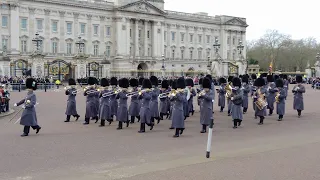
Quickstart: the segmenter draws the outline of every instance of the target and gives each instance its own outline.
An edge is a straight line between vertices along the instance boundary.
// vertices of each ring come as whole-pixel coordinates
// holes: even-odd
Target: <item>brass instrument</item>
[[[277,92],[275,98],[275,102],[278,103],[279,103],[279,100],[280,92]]]
[[[231,98],[232,92],[232,88],[231,84],[233,83],[229,82],[231,83],[227,84],[225,88],[226,92],[226,96],[229,100]]]
[[[133,92],[129,92],[129,93],[125,95],[128,97],[135,96],[133,95],[138,95],[138,92],[140,91],[131,91]]]
[[[121,89],[117,89],[119,90],[115,90],[115,91],[102,94],[102,96],[103,98],[111,96],[116,95],[122,91]]]
[[[205,92],[207,91],[204,90],[200,91],[198,95],[199,97],[205,95],[207,93]]]
[[[164,98],[168,96],[171,92],[168,92],[164,93],[159,94],[158,98],[159,97],[160,98]]]
[[[154,88],[150,89],[143,89],[138,91],[137,93],[139,96],[146,92],[154,91],[153,90]]]
[[[265,95],[261,93],[261,91],[262,90],[258,89],[257,94],[259,97],[257,100],[256,102],[255,100],[255,104],[259,110],[261,110],[265,107],[267,106],[267,102],[265,100]]]
[[[171,91],[168,96],[170,97],[174,97],[175,96],[179,93],[185,92],[185,89],[173,90],[175,89],[171,90]]]

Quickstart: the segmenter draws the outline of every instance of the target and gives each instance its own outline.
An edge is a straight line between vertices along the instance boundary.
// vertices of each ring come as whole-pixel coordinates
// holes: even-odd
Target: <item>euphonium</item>
[[[277,92],[275,98],[275,102],[278,103],[279,103],[279,100],[280,92]]]
[[[207,93],[205,92],[207,91],[204,90],[200,91],[198,95],[199,97],[205,95]]]
[[[226,92],[226,96],[229,100],[231,97],[232,93],[232,89],[231,82],[228,84],[227,84],[225,88]]]
[[[259,110],[261,110],[265,107],[267,106],[267,101],[266,103],[264,94],[262,94],[260,89],[258,89],[257,94],[259,97],[257,100],[256,102],[255,100],[255,104]]]

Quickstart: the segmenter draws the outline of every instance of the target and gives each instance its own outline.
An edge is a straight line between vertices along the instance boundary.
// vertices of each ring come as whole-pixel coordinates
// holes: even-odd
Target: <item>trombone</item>
[[[103,93],[102,96],[104,98],[109,97],[115,95],[116,95],[122,91],[123,90],[119,89],[118,90],[111,92]]]

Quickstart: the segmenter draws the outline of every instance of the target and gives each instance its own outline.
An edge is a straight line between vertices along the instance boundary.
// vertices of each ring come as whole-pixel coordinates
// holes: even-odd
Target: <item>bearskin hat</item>
[[[139,83],[137,79],[133,78],[129,80],[129,83],[131,87],[138,87]]]
[[[27,89],[31,89],[36,90],[37,88],[37,84],[36,80],[32,78],[28,78],[26,81],[26,87]]]
[[[129,80],[126,78],[122,78],[121,80],[122,88],[128,88],[129,86]]]
[[[173,80],[172,83],[171,88],[175,90],[177,89],[177,80]]]
[[[143,86],[142,85],[144,78],[142,77],[140,77],[138,81],[139,81],[139,86]]]
[[[142,84],[142,88],[144,89],[148,89],[152,88],[152,84],[150,80],[148,79],[144,79]]]
[[[262,77],[267,77],[268,75],[268,73],[263,73],[259,76]]]
[[[96,84],[96,78],[93,77],[89,77],[88,80],[88,85],[92,85]]]
[[[118,81],[116,77],[111,77],[110,82],[111,85],[113,86],[117,86],[118,85]]]
[[[100,81],[100,85],[103,87],[109,86],[109,83],[107,79],[106,78],[102,78]]]
[[[177,83],[177,88],[183,89],[186,88],[186,83],[184,78],[183,77],[179,77],[181,78],[178,78]]]
[[[236,87],[241,87],[241,82],[240,78],[236,77],[234,77],[232,81],[232,85]]]
[[[249,79],[249,76],[248,75],[244,75],[243,77],[242,75],[242,82],[247,83],[248,83]]]
[[[209,78],[205,77],[203,80],[202,84],[203,83],[202,85],[204,89],[205,88],[211,89],[211,80]]]
[[[222,84],[226,83],[226,79],[223,77],[222,77],[219,79],[219,83]]]
[[[284,85],[284,83],[282,79],[277,79],[275,83],[276,85],[276,87],[281,87],[281,89]]]
[[[254,86],[261,87],[265,85],[265,80],[264,79],[260,77],[261,78],[256,79],[254,83]]]
[[[203,81],[203,78],[200,78],[199,81],[199,85],[202,85]]]
[[[213,80],[211,75],[209,74],[205,76],[211,81]]]
[[[285,74],[284,73],[283,79],[286,79],[287,81],[288,77],[286,74]]]
[[[68,84],[69,86],[76,85],[76,83],[75,79],[71,78],[68,80]]]
[[[121,89],[123,87],[122,80],[122,78],[118,80],[117,83]]]
[[[274,75],[274,80],[275,80],[279,79],[279,75]]]
[[[296,82],[298,83],[302,83],[303,79],[301,75],[297,75],[296,78]]]
[[[253,80],[257,79],[257,75],[256,74],[252,74],[251,77]]]
[[[194,83],[192,79],[191,78],[187,78],[189,79],[186,79],[186,86],[190,86],[193,87],[194,85]]]
[[[167,89],[169,88],[169,81],[167,80],[162,80],[161,85],[162,88]]]
[[[153,86],[157,87],[159,82],[158,83],[158,78],[156,76],[152,76],[151,75],[150,80]]]
[[[232,82],[232,81],[234,77],[235,76],[229,76],[228,78],[228,82]]]
[[[285,75],[281,74],[280,73],[279,78],[283,79],[285,77],[283,76]]]
[[[274,82],[274,78],[273,75],[267,75],[267,81],[270,82]]]
[[[239,78],[242,79],[242,77],[245,75],[239,75]]]

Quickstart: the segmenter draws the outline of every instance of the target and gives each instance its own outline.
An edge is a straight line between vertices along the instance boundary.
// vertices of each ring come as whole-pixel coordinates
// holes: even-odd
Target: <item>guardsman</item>
[[[292,91],[294,94],[294,99],[293,106],[294,110],[297,110],[299,119],[301,117],[301,113],[304,109],[303,93],[307,92],[306,91],[304,85],[302,85],[303,80],[301,75],[297,75],[296,77],[296,81],[298,84],[294,86]]]
[[[158,97],[160,93],[160,90],[158,88],[158,78],[156,76],[152,76],[151,75],[150,80],[152,84],[151,98],[150,105],[151,118],[151,122],[154,123],[154,120],[157,119],[159,124],[159,121],[160,123],[158,104]]]
[[[96,113],[97,111],[97,116],[92,119],[96,119],[96,122],[94,123],[97,123],[99,119],[98,116],[99,118],[99,105],[100,107],[99,102],[99,93],[100,95],[99,91],[97,94],[96,92],[95,101],[95,106],[97,110]],[[97,91],[101,90],[98,88],[99,81],[96,77],[95,80],[95,85],[94,86]]]
[[[114,116],[118,115],[117,114],[118,102],[116,99],[116,94],[113,94],[115,95],[110,96],[110,100],[111,112],[111,116],[113,122]],[[111,77],[110,81],[111,89],[114,93],[115,92],[118,90],[118,81],[116,77]]]
[[[197,93],[199,93],[203,90],[202,81],[203,83],[203,78],[200,78],[199,81],[199,87],[201,88],[197,89]],[[200,108],[200,112],[201,110],[201,105],[200,107],[201,101],[198,97],[197,102],[197,103]]]
[[[76,122],[79,119],[80,115],[78,115],[76,105],[76,101],[77,89],[75,88],[76,84],[76,81],[72,78],[71,77],[68,81],[69,86],[66,90],[65,93],[68,97],[67,104],[66,113],[65,111],[66,116],[67,116],[65,121],[63,122],[70,122],[70,117],[73,116],[76,118]]]
[[[255,113],[255,106],[256,108],[255,104],[255,100],[257,99],[253,98],[255,93],[256,93],[257,88],[254,84],[254,82],[255,82],[257,78],[256,74],[252,74],[251,77],[251,88],[250,86],[252,100],[253,104],[253,106],[252,106]],[[255,119],[257,119],[257,117],[255,114]]]
[[[170,114],[169,118],[171,121],[171,127],[168,129],[174,129],[173,125],[172,116],[173,109],[174,103],[175,102],[170,100],[172,99],[169,97],[170,107]],[[172,80],[171,89],[173,90],[177,90],[177,80]]]
[[[211,120],[213,120],[212,105],[213,96],[213,92],[211,89],[211,80],[208,78],[204,78],[202,82],[203,88],[203,89],[199,94],[198,98],[201,99],[200,107],[200,123],[202,126],[202,131],[201,129],[200,133],[206,133],[207,126],[210,125]]]
[[[213,106],[215,99],[215,90],[216,92],[214,82],[212,77],[209,73],[208,75],[205,76],[210,79],[211,83],[211,89],[213,93],[212,106],[212,113],[214,113],[213,110]]]
[[[128,97],[127,95],[128,93],[129,81],[127,78],[123,78],[119,80],[119,86],[121,89],[122,90],[118,92],[116,96],[116,99],[119,99],[118,107],[117,111],[117,115],[116,118],[118,122],[118,126],[117,130],[119,130],[123,128],[123,123],[126,123],[126,127],[130,126],[129,125],[128,112],[128,108],[127,101]]]
[[[170,91],[169,87],[169,83],[168,80],[162,80],[161,85],[161,95],[159,96],[160,102],[160,119],[163,120],[164,115],[167,115],[168,116],[170,109],[170,103],[168,98],[168,94]]]
[[[138,90],[141,90],[143,81],[145,79],[142,77],[140,77],[138,81],[139,81],[139,85]],[[141,103],[141,99],[137,98],[139,99],[139,113],[140,111]],[[138,122],[140,122],[140,116],[141,115],[137,116]]]
[[[228,116],[231,116],[232,111],[231,113],[232,103],[230,95],[229,97],[227,97],[228,111]],[[229,85],[232,90],[232,81],[234,77],[233,76],[229,76],[228,79],[228,85],[227,85],[229,89]]]
[[[96,79],[93,77],[89,77],[88,80],[88,87],[86,87],[84,92],[84,96],[86,96],[86,105],[85,120],[84,125],[90,124],[89,123],[90,118],[95,118],[97,122],[98,120],[98,116],[97,118],[98,113],[98,109],[96,107],[96,97],[99,92],[97,91],[95,87]]]
[[[110,89],[109,91],[109,82],[106,78],[102,78],[100,82],[101,87],[99,95],[100,100],[99,111],[99,117],[101,120],[101,122],[100,127],[101,127],[105,126],[105,122],[106,120],[109,122],[109,126],[112,122],[111,113],[110,98],[110,94],[113,93]]]
[[[258,124],[261,125],[265,122],[264,121],[266,114],[266,109],[267,105],[265,97],[266,91],[267,91],[265,87],[265,82],[266,82],[263,78],[259,77],[261,78],[256,79],[253,85],[257,87],[257,89],[253,96],[254,100],[255,112],[255,116],[260,118],[260,120]]]
[[[179,77],[177,81],[177,90],[169,95],[170,100],[173,102],[172,115],[171,114],[172,123],[172,127],[176,129],[175,134],[173,137],[179,137],[183,132],[185,128],[184,123],[184,119],[185,119],[184,115],[184,111],[183,106],[186,98],[185,91],[186,86],[185,81],[186,80],[182,77]]]
[[[131,98],[131,102],[129,107],[129,111],[130,121],[131,124],[135,122],[135,118],[137,118],[139,117],[140,107],[140,101],[138,97],[138,87],[139,83],[137,79],[133,78],[129,80],[130,85],[132,89],[130,93],[132,93]]]
[[[288,93],[289,85],[290,84],[288,78],[288,77],[285,73],[283,76],[284,88],[286,91],[286,95]]]
[[[242,85],[243,101],[242,105],[243,109],[243,114],[247,114],[246,113],[248,109],[249,99],[249,94],[251,89],[249,83],[249,75],[245,74],[247,75],[242,76]]]
[[[287,95],[286,94],[286,90],[284,88],[284,83],[282,79],[277,79],[275,84],[276,84],[277,89],[278,87],[278,92],[275,97],[275,100],[277,104],[277,111],[278,117],[278,121],[282,121],[283,117],[285,113],[285,99]]]
[[[274,76],[272,75],[267,75],[268,86],[267,87],[267,100],[268,106],[267,104],[267,109],[269,109],[269,115],[270,117],[273,113],[274,109],[275,97],[278,90],[276,87],[275,82],[274,84],[275,79],[274,81]]]
[[[31,78],[28,78],[26,81],[27,95],[26,97],[14,105],[15,106],[19,106],[23,104],[23,107],[24,109],[22,113],[20,121],[20,125],[23,125],[24,127],[23,133],[21,136],[23,137],[28,135],[30,131],[30,127],[32,127],[35,131],[36,129],[36,134],[38,134],[41,128],[38,124],[37,119],[35,108],[37,101],[36,96],[34,92],[37,88],[37,84],[35,79]]]
[[[241,123],[243,119],[243,112],[242,108],[243,100],[243,91],[241,88],[241,82],[240,78],[234,77],[232,81],[233,86],[232,90],[231,99],[233,105],[232,106],[232,117],[234,124],[234,129],[241,125]],[[242,76],[243,77],[247,75]]]
[[[226,92],[225,88],[227,81],[226,83],[226,79],[223,77],[222,76],[219,80],[220,87],[219,88],[218,90],[217,88],[218,96],[218,105],[220,108],[220,112],[223,112],[225,105],[226,101],[225,103],[226,96],[225,98]]]
[[[193,99],[197,94],[194,88],[194,84],[193,79],[189,78],[187,79],[186,80],[187,87],[190,93],[190,96],[188,100],[188,111],[190,115],[190,112],[192,116],[194,113]]]
[[[146,132],[145,131],[145,127],[146,123],[149,127],[150,125],[150,130],[152,130],[154,125],[151,121],[150,103],[151,99],[151,92],[152,84],[150,80],[148,79],[144,79],[142,84],[142,88],[140,92],[139,93],[139,99],[141,99],[141,104],[140,113],[140,130],[137,132],[142,133]]]

